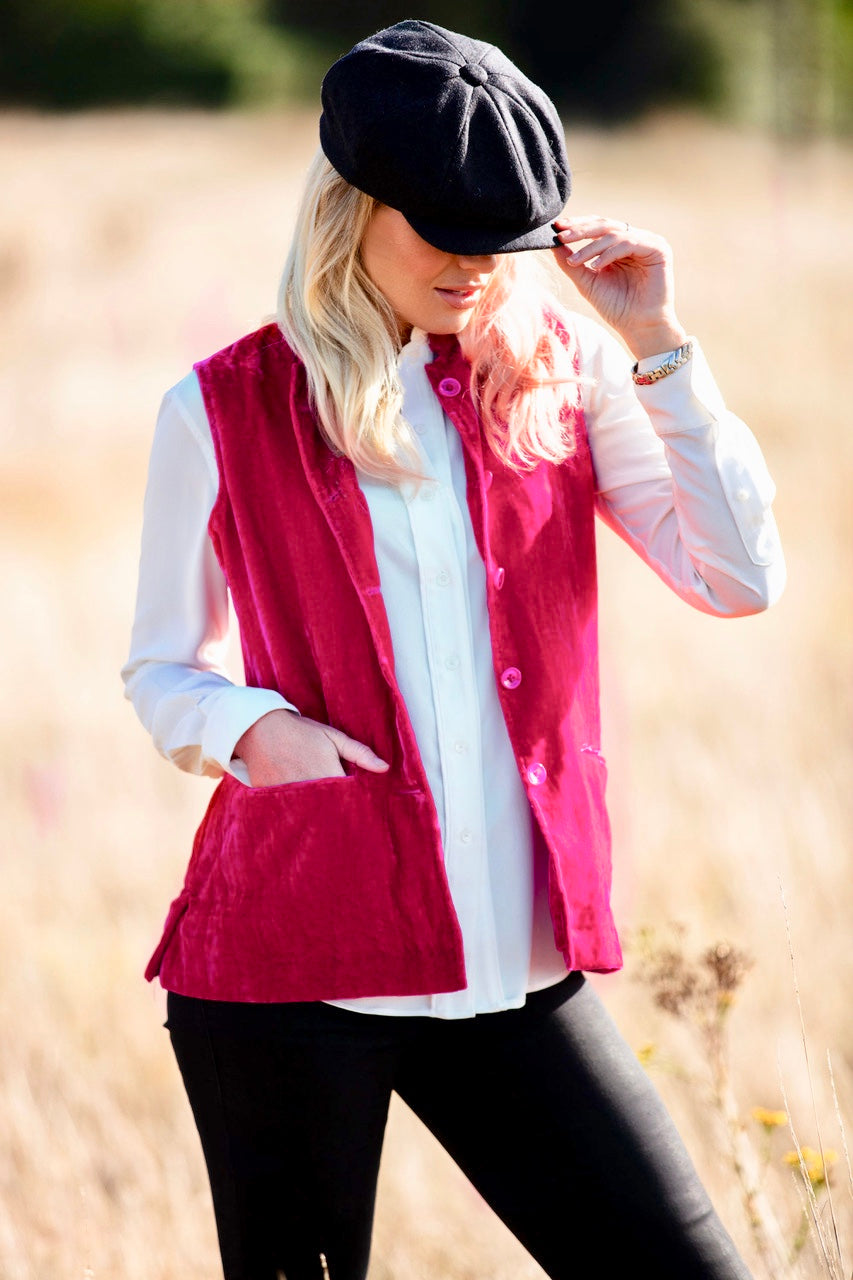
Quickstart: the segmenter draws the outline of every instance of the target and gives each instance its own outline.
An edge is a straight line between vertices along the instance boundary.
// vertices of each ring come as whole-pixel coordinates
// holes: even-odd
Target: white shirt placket
[[[434,1012],[445,1015],[469,1013],[500,998],[500,973],[489,880],[479,709],[468,591],[465,529],[452,484],[449,433],[455,430],[448,424],[421,371],[424,387],[408,387],[407,404],[421,446],[424,471],[432,477],[408,503],[419,581],[440,764],[442,800],[441,821],[447,876],[465,942],[469,984],[465,991],[434,996]]]

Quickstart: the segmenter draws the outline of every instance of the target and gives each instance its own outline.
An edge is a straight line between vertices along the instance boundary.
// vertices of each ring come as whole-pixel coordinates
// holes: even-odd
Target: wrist
[[[688,332],[674,317],[671,321],[661,321],[642,329],[634,329],[622,332],[621,335],[636,361],[652,356],[659,355],[678,349],[688,340]]]
[[[666,353],[658,353],[652,357],[646,358],[635,363],[632,370],[633,382],[637,385],[651,385],[675,372],[692,359],[693,351],[693,341],[689,339],[678,348]]]
[[[232,759],[241,759],[249,768],[253,751],[267,752],[269,735],[276,732],[276,726],[282,714],[299,717],[299,713],[295,708],[278,706],[262,714],[251,723],[234,745]]]

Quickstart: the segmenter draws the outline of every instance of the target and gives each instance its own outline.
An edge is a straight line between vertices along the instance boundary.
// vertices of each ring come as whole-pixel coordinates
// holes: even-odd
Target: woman
[[[560,217],[570,186],[561,128],[551,102],[495,49],[424,22],[402,22],[357,45],[325,78],[320,153],[312,166],[282,286],[278,319],[202,363],[165,398],[151,460],[138,606],[125,686],[160,750],[185,770],[223,776],[199,831],[186,879],[147,971],[168,990],[168,1024],[209,1169],[225,1275],[231,1280],[315,1277],[350,1280],[366,1275],[377,1170],[390,1092],[395,1089],[431,1129],[548,1274],[741,1279],[747,1275],[653,1090],[581,975],[622,962],[609,907],[609,841],[599,727],[593,515],[596,510],[693,606],[724,616],[760,611],[781,591],[784,569],[768,505],[773,489],[753,436],[726,409],[701,355],[675,315],[669,247],[657,236],[605,217]],[[563,311],[537,282],[527,250],[549,248],[566,276],[621,336],[637,363],[596,325]],[[231,592],[240,625],[247,687],[233,686],[216,666]]]

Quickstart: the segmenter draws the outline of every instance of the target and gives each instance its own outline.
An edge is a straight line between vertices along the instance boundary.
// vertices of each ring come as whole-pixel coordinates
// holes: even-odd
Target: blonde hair
[[[344,181],[319,150],[309,169],[293,239],[279,290],[277,319],[283,335],[305,366],[312,403],[327,443],[365,472],[393,483],[418,475],[418,452],[412,431],[402,416],[402,391],[396,365],[400,344],[398,325],[392,308],[368,276],[361,261],[360,244],[378,202]],[[559,307],[528,253],[502,255],[459,341],[471,368],[471,389],[490,449],[506,464],[518,470],[530,469],[541,460],[559,463],[574,452],[570,405],[577,402],[577,382],[568,333],[559,324]]]

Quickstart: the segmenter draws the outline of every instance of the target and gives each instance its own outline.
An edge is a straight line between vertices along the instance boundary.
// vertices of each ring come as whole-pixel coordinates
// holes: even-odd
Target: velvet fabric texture
[[[225,775],[198,830],[182,893],[174,902],[146,975],[175,993],[211,999],[268,1002],[436,993],[466,986],[462,938],[445,875],[437,816],[411,725],[394,675],[394,657],[375,556],[370,516],[352,464],[325,444],[311,410],[304,370],[275,325],[267,325],[196,366],[217,456],[220,485],[209,528],[239,619],[247,685],[279,690],[305,714],[367,743],[392,767],[383,775],[352,769],[345,776],[255,789]],[[606,769],[600,748],[593,470],[579,398],[569,407],[578,448],[570,460],[519,474],[502,465],[487,447],[469,391],[469,368],[454,336],[429,338],[434,354],[427,376],[464,446],[470,516],[486,569],[494,670],[509,737],[549,858],[549,898],[555,938],[569,970],[613,971],[622,960],[609,906],[610,836],[604,798]]]

